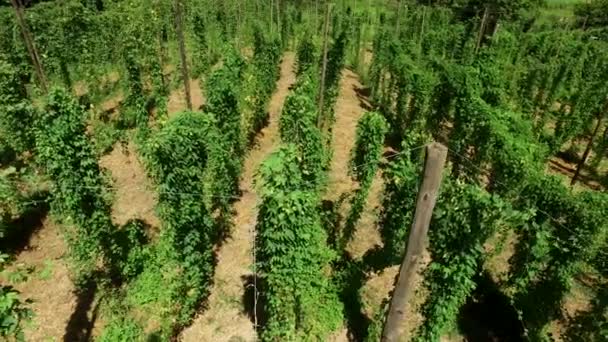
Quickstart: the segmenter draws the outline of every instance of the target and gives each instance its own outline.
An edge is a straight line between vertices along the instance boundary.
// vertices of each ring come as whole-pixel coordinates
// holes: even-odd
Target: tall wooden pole
[[[402,0],[399,0],[398,4],[397,13],[396,31],[397,38],[399,36],[400,30],[400,22],[401,22],[400,18],[401,14]]]
[[[14,9],[16,16],[18,24],[20,27],[24,41],[34,67],[38,81],[39,87],[45,95],[48,91],[48,84],[46,76],[42,65],[41,60],[34,42],[32,38],[30,33],[21,8],[20,3],[16,0],[11,0],[11,3]]]
[[[273,0],[271,0],[270,5],[270,32],[272,35],[273,27],[273,20],[274,4]]]
[[[275,2],[276,6],[276,11],[277,11],[276,15],[277,21],[277,32],[279,36],[282,40],[283,39],[282,34],[281,22],[280,5],[280,0],[276,0]]]
[[[480,30],[478,34],[477,45],[476,43],[475,53],[477,53],[481,46],[483,39],[485,31],[487,19],[488,17],[488,7],[486,6],[484,10],[484,12],[480,26]]]
[[[184,38],[182,16],[182,5],[181,0],[175,0],[175,12],[176,28],[179,44],[180,55],[181,65],[182,77],[184,84],[185,94],[187,106],[188,110],[192,110],[192,105],[190,88],[188,67],[186,55],[186,51]]]
[[[324,112],[324,98],[326,78],[327,67],[328,39],[330,20],[330,1],[326,1],[326,8],[324,28],[323,43],[323,57],[321,79],[318,109],[317,127],[322,128],[324,117],[323,110]]]
[[[570,186],[574,186],[578,180],[581,172],[588,158],[593,146],[593,143],[599,131],[602,124],[603,119],[608,113],[608,100],[606,100],[606,104],[604,105],[604,109],[599,113],[597,118],[597,122],[591,137],[590,137],[586,148],[582,157],[577,166],[576,171],[571,181]]]
[[[426,241],[432,214],[437,198],[447,154],[447,148],[439,143],[432,143],[426,147],[426,153],[424,173],[424,177],[418,194],[415,215],[406,250],[406,254],[400,269],[397,283],[396,283],[382,335],[382,342],[395,342],[401,340],[403,332],[405,319],[405,308],[414,290],[413,279],[418,270],[421,257],[426,247]]]
[[[314,28],[315,36],[318,32],[318,4],[319,0],[315,0],[315,30]]]

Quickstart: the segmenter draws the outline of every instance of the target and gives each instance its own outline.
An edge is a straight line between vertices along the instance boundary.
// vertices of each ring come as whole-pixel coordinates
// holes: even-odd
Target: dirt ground
[[[278,122],[282,107],[291,85],[295,83],[295,75],[293,71],[295,55],[289,52],[284,55],[281,65],[280,77],[269,105],[269,125],[263,129],[258,138],[257,144],[245,160],[244,169],[240,185],[243,195],[234,205],[236,213],[234,220],[234,226],[230,237],[217,252],[218,260],[214,276],[214,283],[209,300],[208,308],[201,312],[190,327],[184,330],[179,338],[183,341],[256,341],[256,335],[254,325],[248,316],[243,310],[243,299],[245,295],[246,280],[253,276],[252,267],[254,262],[252,253],[254,233],[257,217],[257,207],[259,199],[253,184],[254,174],[259,166],[279,143]]]
[[[34,300],[31,307],[34,313],[33,321],[25,329],[25,341],[61,341],[67,333],[68,325],[77,305],[77,297],[74,293],[75,288],[71,279],[65,260],[66,246],[57,225],[47,217],[42,223],[42,227],[34,233],[27,248],[17,254],[15,262],[7,269],[7,273],[22,272],[27,279],[10,282],[21,294],[21,298]]]
[[[31,306],[34,313],[33,321],[25,329],[26,341],[49,341],[72,340],[76,337],[94,333],[103,325],[102,321],[92,319],[96,312],[99,299],[94,291],[79,297],[74,293],[75,287],[71,278],[66,255],[67,249],[60,227],[49,218],[45,218],[41,226],[32,236],[27,247],[15,256],[15,260],[8,268],[3,278],[7,278],[11,275],[9,283],[21,292],[21,298],[34,300]],[[154,211],[156,196],[149,186],[143,167],[137,158],[135,147],[132,143],[124,147],[117,144],[112,152],[101,159],[100,165],[108,170],[112,176],[116,190],[112,211],[112,217],[115,224],[121,225],[132,219],[140,218],[155,228],[160,226]]]
[[[173,90],[170,94],[168,101],[167,108],[169,116],[179,112],[187,109],[187,108],[183,85],[178,88]],[[190,87],[192,106],[193,110],[197,111],[206,103],[206,99],[202,91],[199,79],[190,80]]]
[[[110,173],[114,182],[113,187],[115,189],[112,210],[112,218],[114,223],[118,225],[123,225],[132,219],[141,219],[151,226],[157,229],[160,227],[160,222],[155,213],[156,197],[156,193],[146,175],[144,167],[138,158],[136,147],[132,142],[125,146],[117,143],[111,152],[100,159],[100,166],[108,170]]]
[[[350,158],[350,152],[355,143],[357,123],[365,111],[361,105],[361,101],[355,89],[363,88],[356,74],[349,70],[344,70],[339,85],[340,88],[338,97],[335,107],[335,114],[336,120],[333,126],[333,137],[331,146],[333,155],[330,168],[326,199],[336,201],[343,195],[349,195],[358,187],[348,174],[348,165]]]

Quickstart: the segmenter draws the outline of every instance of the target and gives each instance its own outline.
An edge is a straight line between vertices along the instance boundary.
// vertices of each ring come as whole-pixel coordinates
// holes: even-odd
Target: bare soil
[[[31,307],[34,313],[33,321],[25,329],[25,341],[44,341],[49,339],[62,340],[67,333],[68,325],[77,305],[77,297],[74,292],[75,287],[71,279],[65,258],[66,246],[58,226],[50,219],[46,217],[41,228],[32,235],[29,246],[18,254],[14,263],[6,269],[8,273],[20,270],[24,273],[29,273],[25,281],[13,283],[14,287],[21,292],[21,298],[34,300]],[[24,271],[29,268],[29,272]]]
[[[257,206],[259,201],[254,184],[254,175],[259,166],[263,162],[279,143],[278,122],[284,101],[288,94],[290,86],[295,83],[295,75],[293,71],[295,55],[289,52],[284,55],[281,65],[281,71],[276,90],[271,99],[269,106],[269,125],[261,131],[256,146],[251,150],[244,163],[244,169],[240,185],[243,195],[234,205],[236,213],[234,220],[234,226],[230,237],[217,252],[218,263],[215,270],[214,281],[207,309],[200,313],[191,326],[184,330],[179,338],[183,341],[256,341],[256,334],[254,325],[244,310],[244,300],[246,292],[246,281],[254,276],[252,268],[254,261],[252,253],[255,227],[257,220]]]
[[[185,91],[182,85],[176,89],[171,92],[169,98],[167,108],[169,116],[171,116],[179,112],[187,110],[187,106],[185,96]],[[201,89],[200,83],[200,79],[194,79],[190,81],[190,88],[192,105],[192,109],[195,111],[199,110],[205,103],[206,99]]]
[[[349,70],[343,70],[339,86],[340,88],[338,98],[335,107],[335,114],[336,120],[333,126],[333,137],[331,146],[333,153],[330,169],[328,185],[326,198],[333,201],[337,201],[342,195],[350,195],[358,186],[348,174],[348,165],[350,158],[350,152],[356,140],[356,127],[359,120],[365,112],[356,90],[363,87],[360,82],[358,76]]]
[[[114,223],[120,226],[133,219],[141,219],[149,225],[157,229],[160,227],[160,222],[155,213],[155,207],[157,199],[156,193],[153,189],[151,183],[148,179],[144,168],[138,157],[136,147],[132,142],[124,146],[117,142],[112,152],[100,158],[100,166],[110,171],[113,180],[114,196],[114,201],[112,207],[112,218]]]

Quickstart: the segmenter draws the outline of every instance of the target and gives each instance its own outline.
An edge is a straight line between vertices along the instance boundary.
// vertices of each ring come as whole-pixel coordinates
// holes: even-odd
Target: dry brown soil
[[[144,168],[138,157],[136,147],[132,142],[124,146],[119,143],[117,143],[111,152],[100,159],[100,166],[108,170],[112,176],[114,192],[114,200],[112,208],[112,218],[114,223],[120,226],[132,219],[141,219],[149,225],[156,228],[160,228],[160,222],[155,213],[156,197],[156,193],[153,189],[151,183],[148,179]]]
[[[33,271],[27,275],[27,280],[13,284],[16,289],[21,292],[22,299],[30,299],[34,301],[31,307],[35,314],[31,324],[26,327],[25,336],[27,341],[43,341],[48,339],[63,340],[70,318],[76,307],[77,297],[74,293],[75,288],[69,274],[65,259],[66,247],[61,234],[59,226],[46,217],[41,228],[33,234],[26,249],[17,254],[15,262],[7,269],[8,273],[28,269]]]
[[[187,110],[186,100],[184,95],[185,89],[181,86],[170,93],[170,94],[167,106],[169,117],[179,112]],[[192,109],[195,111],[199,110],[205,103],[206,99],[201,89],[200,83],[200,79],[190,80],[190,88],[192,105]]]

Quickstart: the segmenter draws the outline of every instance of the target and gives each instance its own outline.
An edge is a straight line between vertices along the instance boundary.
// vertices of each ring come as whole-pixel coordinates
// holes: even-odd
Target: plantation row
[[[69,246],[70,263],[77,285],[85,288],[90,281],[105,281],[112,296],[108,301],[113,314],[100,338],[105,341],[143,339],[144,321],[134,320],[131,310],[145,310],[151,314],[145,320],[155,320],[160,326],[156,334],[164,339],[174,334],[175,328],[188,323],[206,296],[213,271],[213,246],[229,227],[231,202],[238,194],[238,181],[244,153],[267,118],[266,106],[276,82],[281,51],[281,43],[257,30],[252,64],[246,67],[243,59],[236,51],[228,50],[221,67],[211,73],[207,81],[207,103],[202,112],[182,112],[163,123],[150,126],[145,111],[139,113],[137,139],[151,178],[155,181],[158,194],[158,213],[162,223],[161,235],[151,242],[142,221],[131,221],[121,228],[112,223],[107,191],[109,187],[100,169],[90,138],[86,132],[87,113],[69,94],[60,89],[52,89],[45,101],[43,110],[33,106],[20,88],[18,72],[7,65],[3,72],[2,129],[13,138],[11,147],[18,156],[27,151],[33,153],[33,161],[50,180],[51,210],[54,218],[70,229],[64,230]],[[3,211],[3,225],[19,215],[19,191],[13,188],[16,207],[11,211]],[[255,92],[239,86],[246,75]]]
[[[380,341],[388,304],[367,303],[362,290],[374,277],[403,261],[421,177],[424,146],[435,140],[449,147],[449,161],[429,231],[430,263],[423,273],[422,307],[416,308],[423,320],[411,328],[412,341],[438,341],[456,331],[465,307],[489,279],[515,314],[511,335],[531,341],[601,341],[606,338],[607,223],[608,201],[604,192],[566,186],[562,176],[548,173],[548,165],[566,155],[578,161],[570,182],[573,186],[601,173],[607,144],[608,86],[608,43],[594,20],[571,26],[562,23],[540,24],[519,13],[534,8],[533,1],[495,2],[479,8],[473,1],[465,5],[444,1],[432,5],[371,3],[366,4],[272,1],[268,4],[206,1],[190,2],[142,1],[42,3],[22,8],[31,33],[30,42],[10,9],[0,6],[0,24],[11,29],[0,32],[0,242],[3,248],[26,234],[16,222],[49,203],[51,218],[59,223],[68,246],[68,263],[79,294],[98,284],[105,324],[94,338],[104,341],[172,340],[203,310],[213,285],[217,250],[234,229],[234,201],[242,197],[239,185],[246,158],[269,119],[267,108],[278,81],[280,56],[288,49],[297,50],[296,80],[284,103],[279,120],[280,145],[261,165],[255,177],[259,202],[255,227],[253,316],[257,336],[266,341],[333,340],[344,326],[353,340]],[[133,139],[156,191],[160,233],[152,234],[144,221],[132,220],[120,227],[112,221],[112,187],[99,165],[99,156],[127,139]],[[328,185],[341,76],[345,66],[359,70],[369,86],[372,108],[359,119],[347,169],[357,188],[334,202],[327,200]],[[349,246],[356,238],[375,178],[381,172],[384,187],[377,222],[381,242],[360,258],[352,257]],[[9,285],[2,285],[0,299],[8,303],[1,316],[0,336],[23,338],[23,324],[32,314],[25,299]],[[205,105],[181,113],[168,113],[172,89],[184,86],[187,106],[191,108],[190,75],[204,82]],[[583,280],[592,295],[587,307],[566,318],[565,303]],[[106,100],[119,96],[117,108],[105,108]],[[494,263],[501,257],[508,259],[501,273]],[[39,47],[39,64],[30,48]]]
[[[608,46],[605,41],[594,39],[593,32],[532,28],[525,33],[517,23],[503,25],[481,48],[479,31],[455,20],[451,12],[443,8],[421,7],[412,10],[402,19],[400,35],[395,36],[393,26],[377,32],[370,74],[374,101],[391,124],[390,143],[403,152],[390,163],[385,174],[386,192],[381,226],[389,264],[399,264],[413,213],[421,162],[419,150],[409,150],[433,139],[446,142],[450,152],[450,177],[445,180],[433,218],[429,238],[432,261],[424,275],[428,297],[422,308],[424,322],[417,332],[419,341],[435,341],[454,328],[461,307],[477,286],[477,275],[487,269],[487,263],[504,245],[488,249],[487,242],[495,236],[516,236],[514,252],[509,258],[508,273],[498,284],[519,314],[522,332],[529,341],[548,341],[550,323],[562,318],[562,305],[572,289],[576,278],[590,272],[606,276],[606,243],[608,199],[604,193],[586,190],[571,192],[558,176],[546,175],[545,164],[568,143],[576,144],[575,140],[589,130],[595,135],[606,116],[608,90],[604,81],[608,71]],[[568,338],[590,341],[605,338],[605,317],[600,314],[596,322],[570,327]],[[589,311],[579,315],[597,315],[607,308],[599,296]],[[599,164],[604,154],[602,149],[596,156]],[[424,26],[424,18],[433,25]]]

